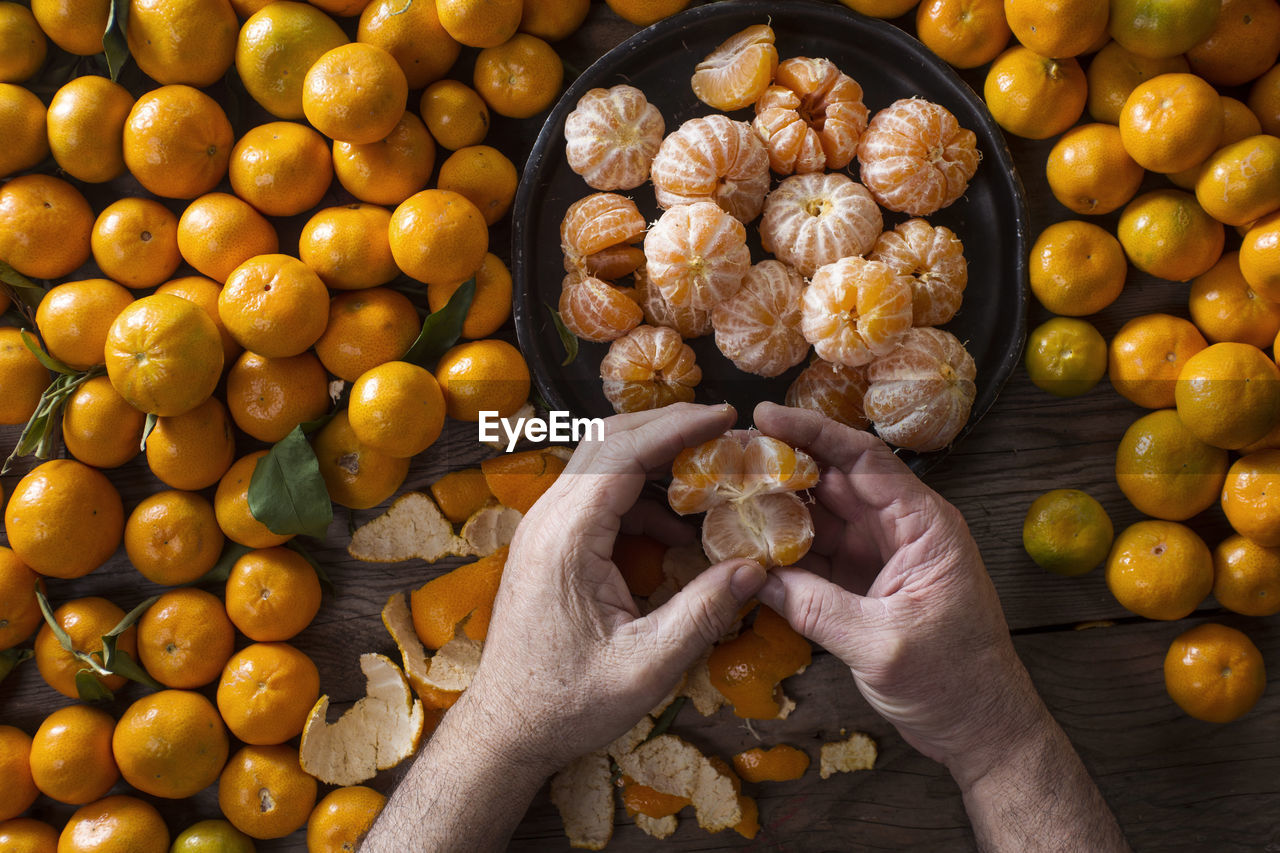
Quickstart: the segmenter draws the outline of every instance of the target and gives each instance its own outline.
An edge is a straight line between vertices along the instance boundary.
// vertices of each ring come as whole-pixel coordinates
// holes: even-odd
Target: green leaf
[[[315,453],[299,425],[268,451],[267,455],[260,459],[253,473],[248,491],[248,501],[251,514],[275,533],[281,535],[300,534],[323,538],[333,517],[333,506],[320,472]]]
[[[104,642],[109,639],[115,640],[137,621],[159,598],[159,596],[153,596],[140,603],[129,612],[106,634],[102,638]]]
[[[18,272],[9,264],[0,259],[0,281],[16,304],[24,309],[23,314],[32,314],[39,305],[47,291],[43,286],[32,281]]]
[[[15,669],[17,665],[33,657],[34,653],[32,649],[25,649],[11,648],[0,652],[0,683]]]
[[[313,420],[302,422],[299,426],[303,433],[309,436],[329,423],[337,413],[338,409]]]
[[[56,449],[57,428],[60,423],[60,414],[63,406],[83,382],[105,372],[104,367],[98,366],[82,373],[61,374],[45,389],[32,416],[24,427],[12,452],[0,468],[0,474],[6,473],[17,459],[32,454],[41,459],[50,458]]]
[[[335,593],[335,588],[325,569],[315,560],[313,556],[294,540],[291,540],[284,545],[299,554],[310,564],[315,571],[322,585],[331,593]]]
[[[129,0],[110,0],[110,4],[107,25],[103,34],[102,41],[111,80],[117,82],[121,71],[130,56],[126,35],[126,31],[129,6]]]
[[[103,652],[104,658],[104,665],[115,674],[144,685],[157,692],[166,688],[154,679],[125,651],[117,648],[117,638],[104,638]]]
[[[239,558],[253,549],[233,541],[227,540],[217,563],[204,575],[192,583],[198,585],[217,583],[225,583],[229,577],[230,572]]]
[[[668,705],[645,740],[646,742],[666,733],[681,710],[686,702],[686,696],[679,696]]]
[[[42,616],[63,649],[74,654],[75,650],[70,636],[55,619],[49,602],[46,595],[37,586],[35,593]]]
[[[158,423],[158,416],[153,413],[148,413],[145,418],[144,427],[140,443],[139,452],[145,452],[148,438]]]
[[[46,369],[64,375],[74,375],[79,372],[50,354],[42,347],[33,334],[25,329],[20,332],[21,339],[27,348]]]
[[[75,678],[76,689],[80,699],[86,702],[92,702],[109,701],[113,699],[114,695],[91,670],[83,669],[76,673]]]
[[[475,294],[476,282],[474,277],[458,287],[444,307],[428,315],[424,320],[420,334],[402,360],[427,368],[432,370],[441,356],[456,343],[461,335],[463,325]]]
[[[568,366],[576,359],[579,349],[579,340],[565,325],[559,312],[550,305],[546,305],[566,353],[566,358],[561,362],[561,366]]]

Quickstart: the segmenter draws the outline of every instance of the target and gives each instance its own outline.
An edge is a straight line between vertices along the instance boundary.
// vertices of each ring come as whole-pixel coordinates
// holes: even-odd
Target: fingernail
[[[767,572],[761,566],[753,562],[747,562],[740,565],[733,573],[730,583],[730,590],[735,599],[739,602],[744,602],[751,598],[767,581]]]
[[[760,600],[775,610],[780,608],[785,598],[785,587],[777,576],[768,573],[765,581],[756,594]]]

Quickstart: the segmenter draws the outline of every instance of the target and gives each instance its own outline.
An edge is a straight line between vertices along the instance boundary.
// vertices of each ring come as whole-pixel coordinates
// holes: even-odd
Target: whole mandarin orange
[[[252,257],[231,272],[219,297],[219,314],[228,332],[246,349],[268,357],[286,357],[300,354],[313,345],[324,332],[328,315],[328,292],[318,275],[298,259],[280,253]]]
[[[292,538],[292,534],[275,534],[253,515],[248,504],[248,491],[254,470],[268,451],[260,450],[246,455],[235,461],[219,481],[214,500],[215,512],[219,526],[227,537],[233,541],[251,548],[268,548],[282,544]]]
[[[146,416],[120,396],[106,376],[96,376],[80,385],[65,404],[62,415],[62,439],[69,454],[80,461],[97,468],[116,468],[133,459],[139,452]]]
[[[560,57],[545,41],[525,33],[518,33],[497,46],[484,48],[477,57],[473,75],[473,87],[495,113],[512,118],[529,118],[549,108],[560,94],[564,71]]]
[[[87,261],[90,255],[90,239],[94,218],[92,210],[83,195],[72,185],[56,177],[34,174],[13,178],[0,187],[0,258],[20,273],[36,278],[52,279],[67,276]]]
[[[1231,611],[1251,616],[1270,616],[1280,611],[1280,548],[1261,545],[1242,535],[1236,534],[1223,540],[1214,550],[1214,581],[1213,594],[1221,605]]]
[[[391,54],[376,45],[353,43],[336,47],[321,55],[306,73],[303,86],[303,110],[308,121],[320,131],[334,140],[357,143],[370,143],[384,138],[393,131],[405,110],[409,86],[404,73]]]
[[[215,782],[227,759],[229,744],[225,728],[216,708],[202,695],[193,691],[167,689],[141,697],[127,708],[117,723],[112,740],[113,753],[125,781],[145,794],[168,799],[181,799],[192,796]]]
[[[427,186],[435,164],[435,145],[422,120],[406,110],[389,134],[378,140],[360,144],[336,140],[333,145],[333,170],[342,186],[359,200],[380,205],[397,205]]]
[[[171,586],[193,582],[211,570],[218,560],[224,541],[212,506],[207,499],[197,493],[177,490],[162,490],[147,496],[133,510],[126,521],[124,533],[124,545],[130,561],[140,574],[155,583]]]
[[[355,850],[368,832],[385,805],[387,798],[379,792],[365,786],[348,786],[334,789],[317,803],[307,822],[307,845],[309,850],[320,851],[341,851],[345,849]]]
[[[398,266],[408,275],[429,285],[436,282],[453,283],[467,279],[479,268],[488,250],[488,233],[484,216],[473,203],[458,193],[436,189],[429,189],[415,194],[399,205],[393,213],[388,233],[392,254]]]
[[[4,522],[10,545],[16,556],[33,570],[47,577],[66,578],[82,577],[106,562],[120,544],[124,522],[123,505],[116,487],[99,471],[75,460],[57,459],[42,463],[22,478],[14,488],[5,509]]]
[[[221,599],[203,590],[187,587],[166,592],[144,613],[138,624],[138,648],[140,661],[151,677],[167,687],[185,689],[202,687],[216,680],[234,648],[235,632]]]
[[[422,453],[438,439],[443,429],[445,414],[444,398],[434,377],[424,368],[401,361],[389,361],[363,372],[352,387],[348,411],[351,428],[361,443],[392,456],[406,458]]]
[[[232,151],[229,167],[229,179],[234,192],[265,215],[283,217],[299,214],[314,207],[322,200],[330,185],[333,174],[332,162],[325,139],[313,129],[297,122],[277,121],[253,127],[237,141]]]
[[[1117,536],[1106,564],[1106,580],[1108,587],[1121,605],[1140,616],[1157,620],[1178,620],[1192,613],[1211,591],[1213,580],[1213,562],[1208,548],[1198,534],[1178,522],[1147,520],[1133,524]]]
[[[276,642],[290,639],[307,627],[318,612],[321,601],[321,587],[316,571],[302,555],[292,549],[281,547],[270,547],[252,551],[241,556],[234,564],[226,582],[225,595],[228,616],[241,632],[251,639],[260,642]]]
[[[103,710],[80,704],[58,708],[46,717],[33,737],[30,757],[32,779],[43,794],[59,802],[81,805],[100,799],[108,793],[120,776],[112,753],[111,742],[116,720]]]
[[[106,338],[106,368],[112,384],[124,399],[141,411],[161,416],[177,416],[189,411],[208,399],[217,385],[223,369],[223,349],[218,329],[205,311],[190,301],[168,294],[154,294],[135,301],[118,315]]]
[[[419,335],[421,322],[411,301],[398,291],[382,287],[339,294],[330,302],[328,327],[315,346],[315,350],[328,372],[348,382],[354,382],[371,369],[404,356]]]
[[[181,261],[177,238],[178,218],[165,206],[153,200],[138,198],[126,198],[115,201],[101,212],[95,222],[91,237],[91,249],[94,259],[106,277],[132,289],[144,289],[158,286],[171,277]]]
[[[1193,433],[1208,444],[1228,449],[1239,449],[1265,436],[1280,420],[1280,368],[1257,347],[1241,343],[1223,342],[1211,345],[1192,356],[1182,368],[1175,386],[1175,400],[1179,417]]]
[[[229,0],[131,0],[125,28],[130,55],[144,73],[161,84],[184,84],[197,87],[210,86],[221,79],[233,63],[239,24]]]
[[[280,744],[301,734],[312,707],[319,698],[320,676],[315,663],[305,654],[286,642],[253,643],[231,656],[223,669],[217,688],[218,708],[231,733],[245,743],[256,745]]]
[[[25,424],[36,410],[43,393],[50,383],[50,374],[23,341],[21,330],[15,327],[0,327],[0,383],[5,389],[4,397],[0,401],[0,424]]]
[[[255,256],[275,253],[279,245],[275,227],[249,204],[238,197],[225,193],[210,193],[193,200],[180,217],[178,227],[178,243],[183,258],[195,269],[221,284],[236,267]]]
[[[233,365],[227,376],[227,406],[236,425],[245,433],[261,441],[273,443],[283,440],[297,425],[323,417],[331,405],[328,390],[328,377],[321,362],[314,352],[304,352],[296,356],[270,358],[245,350]]]
[[[399,489],[408,473],[409,459],[395,457],[366,445],[357,438],[351,427],[347,410],[342,410],[312,438],[312,444],[330,497],[336,504],[353,509],[367,509],[385,502]]]
[[[317,59],[328,51],[348,42],[347,36],[335,21],[314,5],[288,0],[266,4],[252,14],[241,27],[236,44],[235,61],[236,69],[250,96],[272,115],[282,119],[298,119],[303,117],[302,88],[306,72]]]
[[[44,623],[35,593],[37,588],[44,592],[44,580],[18,559],[9,547],[0,546],[0,650],[9,649],[28,639]]]
[[[53,612],[53,620],[70,637],[72,648],[79,652],[100,658],[102,650],[102,636],[115,628],[125,615],[123,610],[108,600],[98,597],[71,599],[60,606]],[[76,683],[76,674],[87,667],[62,646],[47,623],[39,630],[34,644],[35,662],[42,678],[55,690],[72,699],[79,698]],[[117,648],[132,656],[136,654],[136,626],[131,626],[117,638]],[[119,690],[127,682],[123,676],[115,675],[103,676],[89,674],[108,690]]]
[[[0,81],[0,121],[6,129],[9,143],[0,155],[0,177],[4,177],[36,166],[49,155],[50,149],[46,133],[47,121],[47,111],[45,105],[34,93],[22,86]]]
[[[49,353],[70,367],[80,371],[105,363],[105,348],[110,329],[118,316],[134,302],[134,296],[120,285],[106,279],[89,279],[57,285],[49,290],[37,308],[36,317],[37,327]]]
[[[412,3],[406,7],[393,0],[372,0],[361,13],[357,30],[357,41],[375,45],[388,52],[396,61],[404,73],[410,90],[418,90],[442,78],[453,66],[461,51],[461,47],[441,24],[435,3]]]
[[[64,827],[58,841],[58,853],[167,853],[170,836],[163,818],[157,810],[147,802],[132,796],[117,794],[86,804],[73,813]]]
[[[1211,506],[1217,501],[1226,477],[1228,458],[1227,451],[1206,444],[1189,431],[1173,409],[1162,409],[1143,416],[1130,425],[1121,440],[1116,453],[1115,476],[1122,492],[1139,511],[1152,517],[1174,521],[1186,520]]]
[[[178,277],[165,282],[156,289],[156,294],[168,294],[185,299],[201,307],[214,323],[218,330],[224,354],[224,366],[232,364],[242,350],[222,324],[217,305],[222,285],[205,276],[194,275]]]
[[[1235,629],[1212,623],[1204,623],[1181,634],[1172,642],[1164,662],[1165,687],[1171,699],[1191,717],[1209,722],[1224,723],[1241,717],[1254,707],[1265,690],[1266,682],[1265,666],[1260,652],[1246,635]]]
[[[159,417],[147,440],[146,455],[149,468],[160,481],[174,489],[199,490],[217,484],[235,459],[235,443],[232,425],[225,406],[215,397],[211,397],[185,414],[172,417]]]
[[[302,771],[297,748],[285,745],[261,746],[248,745],[242,748],[229,760],[219,779],[218,788],[218,803],[222,812],[235,827],[253,838],[264,839],[284,837],[303,827],[315,804],[317,787],[316,779]]]
[[[319,275],[322,281],[332,290],[360,290],[388,283],[400,273],[391,252],[388,233],[391,216],[389,211],[375,204],[357,203],[323,209],[312,216],[305,225],[299,238],[299,258]]]
[[[184,85],[166,85],[142,95],[134,105],[125,124],[123,140],[124,160],[128,169],[147,190],[159,196],[171,198],[194,198],[214,189],[226,174],[233,143],[233,130],[220,105],[200,90]]]

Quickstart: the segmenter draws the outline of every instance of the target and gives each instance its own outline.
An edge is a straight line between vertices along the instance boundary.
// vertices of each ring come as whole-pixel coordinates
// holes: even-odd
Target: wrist
[[[1042,764],[1042,757],[1050,748],[1057,726],[1038,697],[1033,697],[1034,701],[1017,707],[1001,718],[999,725],[993,725],[981,744],[957,754],[945,763],[964,797],[986,786],[1005,784],[1009,779],[1031,772]]]
[[[471,755],[470,761],[487,769],[494,768],[513,784],[527,786],[534,791],[559,768],[548,756],[551,751],[532,728],[520,720],[518,707],[491,693],[482,682],[474,682],[443,718],[441,728],[447,728],[446,737],[457,742],[462,750]],[[438,730],[434,738],[442,733]]]

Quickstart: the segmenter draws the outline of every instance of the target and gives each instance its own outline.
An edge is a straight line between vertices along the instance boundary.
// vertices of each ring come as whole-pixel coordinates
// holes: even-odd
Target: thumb
[[[773,570],[757,595],[760,601],[780,614],[802,635],[826,649],[853,669],[865,640],[858,639],[865,622],[863,606],[865,599],[846,590],[840,586],[801,568],[789,567]]]
[[[710,646],[720,639],[737,619],[741,607],[753,597],[766,581],[766,571],[753,561],[733,560],[714,565],[702,572],[670,599],[642,619],[632,623],[651,645],[650,651],[658,666],[670,666],[679,671],[686,669]]]

